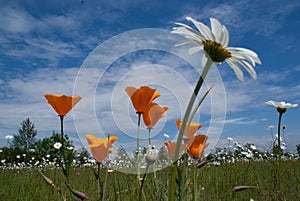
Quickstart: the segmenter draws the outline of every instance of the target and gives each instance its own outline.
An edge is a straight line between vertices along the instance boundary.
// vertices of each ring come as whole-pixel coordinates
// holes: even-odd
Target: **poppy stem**
[[[151,138],[150,137],[151,129],[152,128],[148,129],[148,140],[150,146],[151,144]]]
[[[138,113],[138,123],[137,138],[137,148],[136,152],[137,158],[137,179],[140,180],[140,157],[139,159],[140,151],[140,129],[141,117],[142,113]]]
[[[105,178],[103,186],[103,192],[102,201],[103,201],[105,200],[106,188],[108,173],[108,163],[106,163],[107,165],[106,169]],[[109,155],[110,143],[110,133],[108,133],[108,137],[107,150],[107,154],[106,152],[107,156],[107,159],[109,159]]]
[[[63,115],[59,115],[60,119],[61,127],[61,145],[62,143],[60,154],[61,152],[62,167],[64,175],[68,178],[68,173],[66,169],[66,165],[67,167],[66,162],[65,152],[64,141],[64,128],[63,123],[64,117]]]

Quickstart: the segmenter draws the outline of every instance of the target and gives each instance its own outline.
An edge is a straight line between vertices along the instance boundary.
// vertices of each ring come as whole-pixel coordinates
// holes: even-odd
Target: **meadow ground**
[[[241,201],[250,199],[267,201],[278,200],[277,185],[276,161],[260,161],[258,162],[240,162],[216,166],[212,165],[207,165],[196,172],[197,176],[198,200],[210,200],[214,201],[221,200],[236,200]],[[36,168],[28,168],[24,169],[0,169],[0,197],[2,201],[45,201],[62,200],[58,191],[53,188],[44,181]],[[114,200],[118,201],[135,200],[139,200],[139,185],[135,175],[114,171],[108,174],[107,180],[106,192],[103,200]],[[292,201],[296,201],[300,200],[300,160],[290,160],[288,161],[282,161],[281,171],[282,187],[284,195],[284,200]],[[84,167],[82,168],[73,168],[70,173],[69,182],[74,189],[87,193],[89,200],[99,200],[99,193],[103,191],[103,186],[99,190],[97,181],[92,167]],[[143,188],[147,200],[167,200],[168,194],[169,176],[170,168],[166,168],[156,172],[156,180],[153,173],[148,173]],[[60,169],[45,169],[41,171],[53,180],[54,184],[59,187],[66,196],[68,200],[76,200],[66,188],[64,184],[65,178]],[[186,183],[185,192],[186,200],[191,200],[191,190],[195,185],[192,181],[193,174],[190,174]],[[232,191],[235,186],[255,186],[259,187],[237,192]],[[106,173],[106,169],[102,169],[100,173],[100,179],[103,183]]]

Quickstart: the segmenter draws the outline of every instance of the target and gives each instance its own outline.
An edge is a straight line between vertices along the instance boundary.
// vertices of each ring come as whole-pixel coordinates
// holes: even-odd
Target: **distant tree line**
[[[37,131],[33,122],[32,123],[29,117],[20,123],[20,129],[18,130],[18,134],[13,134],[13,138],[11,142],[8,141],[7,146],[1,148],[0,159],[3,162],[8,163],[23,162],[28,163],[32,161],[32,163],[36,163],[36,161],[41,161],[46,160],[50,162],[59,160],[61,151],[62,148],[64,148],[64,152],[66,156],[68,156],[69,161],[76,160],[83,164],[85,159],[89,157],[89,153],[86,149],[82,148],[79,150],[74,150],[74,146],[68,135],[65,135],[63,141],[64,147],[58,149],[54,147],[54,143],[62,143],[61,135],[53,131],[52,135],[50,137],[46,137],[42,139],[37,140]]]

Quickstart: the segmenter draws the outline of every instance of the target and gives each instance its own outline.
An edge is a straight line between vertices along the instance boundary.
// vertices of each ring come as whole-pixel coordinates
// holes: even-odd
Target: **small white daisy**
[[[58,142],[54,144],[54,148],[56,149],[60,149],[62,145],[60,142]]]

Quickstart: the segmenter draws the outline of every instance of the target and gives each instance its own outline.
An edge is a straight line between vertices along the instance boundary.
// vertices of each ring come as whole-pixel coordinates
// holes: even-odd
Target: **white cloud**
[[[188,4],[187,5],[184,10],[186,11],[184,18],[187,14],[190,16],[202,21],[208,21],[208,17],[213,17],[218,19],[230,29],[228,30],[233,30],[234,35],[235,33],[244,34],[250,32],[267,37],[272,35],[283,27],[285,22],[285,18],[290,14],[299,8],[300,5],[298,1],[281,2],[282,1],[262,1],[254,3],[248,0],[241,0],[243,1],[217,3],[213,2],[204,5],[202,10],[199,11],[199,8]],[[184,19],[181,17],[181,21]]]

